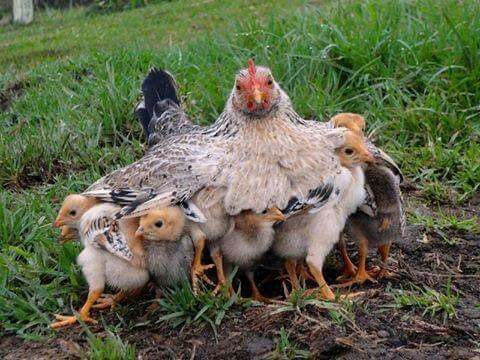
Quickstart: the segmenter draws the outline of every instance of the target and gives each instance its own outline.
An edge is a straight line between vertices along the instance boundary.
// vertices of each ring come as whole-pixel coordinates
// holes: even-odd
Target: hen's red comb
[[[248,62],[248,70],[249,74],[252,78],[255,77],[256,73],[255,65],[253,59],[249,58],[247,64]]]

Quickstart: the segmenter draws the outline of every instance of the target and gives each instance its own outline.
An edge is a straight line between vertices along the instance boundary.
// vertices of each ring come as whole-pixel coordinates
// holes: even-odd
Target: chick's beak
[[[144,231],[143,227],[139,227],[135,233],[135,238],[142,240],[144,237]]]
[[[61,234],[58,240],[58,241],[60,244],[64,244],[73,240],[78,236],[75,231],[66,226],[63,226],[61,232]]]
[[[365,163],[369,165],[375,165],[376,161],[375,157],[369,152],[365,154]]]
[[[58,216],[57,219],[53,222],[52,226],[56,228],[58,228],[65,225],[63,221],[62,222]]]
[[[284,215],[278,208],[275,208],[271,210],[271,213],[268,218],[275,222],[282,222],[286,220],[285,216]]]

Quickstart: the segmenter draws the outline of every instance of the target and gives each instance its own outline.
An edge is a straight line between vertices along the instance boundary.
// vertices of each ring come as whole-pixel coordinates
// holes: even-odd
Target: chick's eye
[[[350,148],[346,148],[344,152],[346,153],[344,154],[351,155],[355,152]]]
[[[69,215],[74,216],[76,215],[76,210],[71,210],[69,213]]]
[[[155,221],[155,225],[157,228],[161,228],[163,225],[163,221],[159,220],[156,222]]]
[[[263,212],[262,210],[262,214],[266,214],[267,212],[266,208]]]

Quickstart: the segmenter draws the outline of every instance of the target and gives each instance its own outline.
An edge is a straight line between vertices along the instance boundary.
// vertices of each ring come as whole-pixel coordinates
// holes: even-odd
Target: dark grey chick
[[[357,270],[348,257],[344,238],[338,246],[344,260],[344,277],[351,276],[342,286],[347,286],[357,283],[362,283],[367,280],[376,281],[374,280],[388,275],[386,264],[392,243],[401,239],[404,233],[405,223],[403,208],[403,202],[400,189],[400,183],[403,178],[394,162],[388,157],[383,156],[380,150],[377,164],[371,166],[365,170],[367,200],[356,212],[349,217],[345,227],[345,233],[359,245],[359,265]],[[380,255],[382,264],[379,270],[366,272],[366,259],[369,248],[377,248]]]

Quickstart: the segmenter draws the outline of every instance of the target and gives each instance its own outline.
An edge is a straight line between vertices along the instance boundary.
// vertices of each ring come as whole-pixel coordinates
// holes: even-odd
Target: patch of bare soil
[[[382,280],[377,284],[365,284],[350,290],[365,292],[353,300],[350,319],[340,323],[334,322],[325,309],[310,306],[303,310],[271,314],[279,308],[275,305],[255,305],[246,309],[234,309],[218,329],[218,339],[208,325],[202,328],[190,327],[180,330],[173,330],[165,323],[157,324],[154,317],[145,322],[141,319],[146,305],[138,306],[123,315],[122,310],[106,315],[108,324],[116,324],[120,321],[131,325],[121,332],[122,339],[136,345],[140,359],[264,359],[275,349],[282,326],[287,331],[290,340],[300,349],[308,350],[311,358],[320,359],[336,358],[349,359],[471,359],[480,356],[479,344],[480,334],[480,240],[478,234],[454,234],[459,239],[457,245],[448,245],[434,234],[426,234],[422,226],[409,226],[407,238],[394,246],[390,261],[390,268],[396,276]],[[44,343],[24,342],[13,336],[0,340],[0,353],[3,359],[50,358],[68,359],[79,357],[88,347],[79,327],[63,331],[55,338]],[[459,295],[455,317],[445,320],[441,314],[431,316],[413,308],[395,309],[391,289],[410,289],[412,285],[425,286],[444,292],[447,282],[451,283],[451,290]],[[332,255],[328,262],[326,272],[327,281],[333,283],[341,267],[337,255]],[[268,295],[280,295],[280,282],[272,286],[262,285],[264,293]],[[100,336],[106,333],[100,325],[90,328]],[[377,257],[372,250],[369,263],[376,263]]]
[[[28,82],[21,80],[7,86],[0,94],[0,111],[7,111],[15,99],[23,94],[24,90],[28,85]]]

